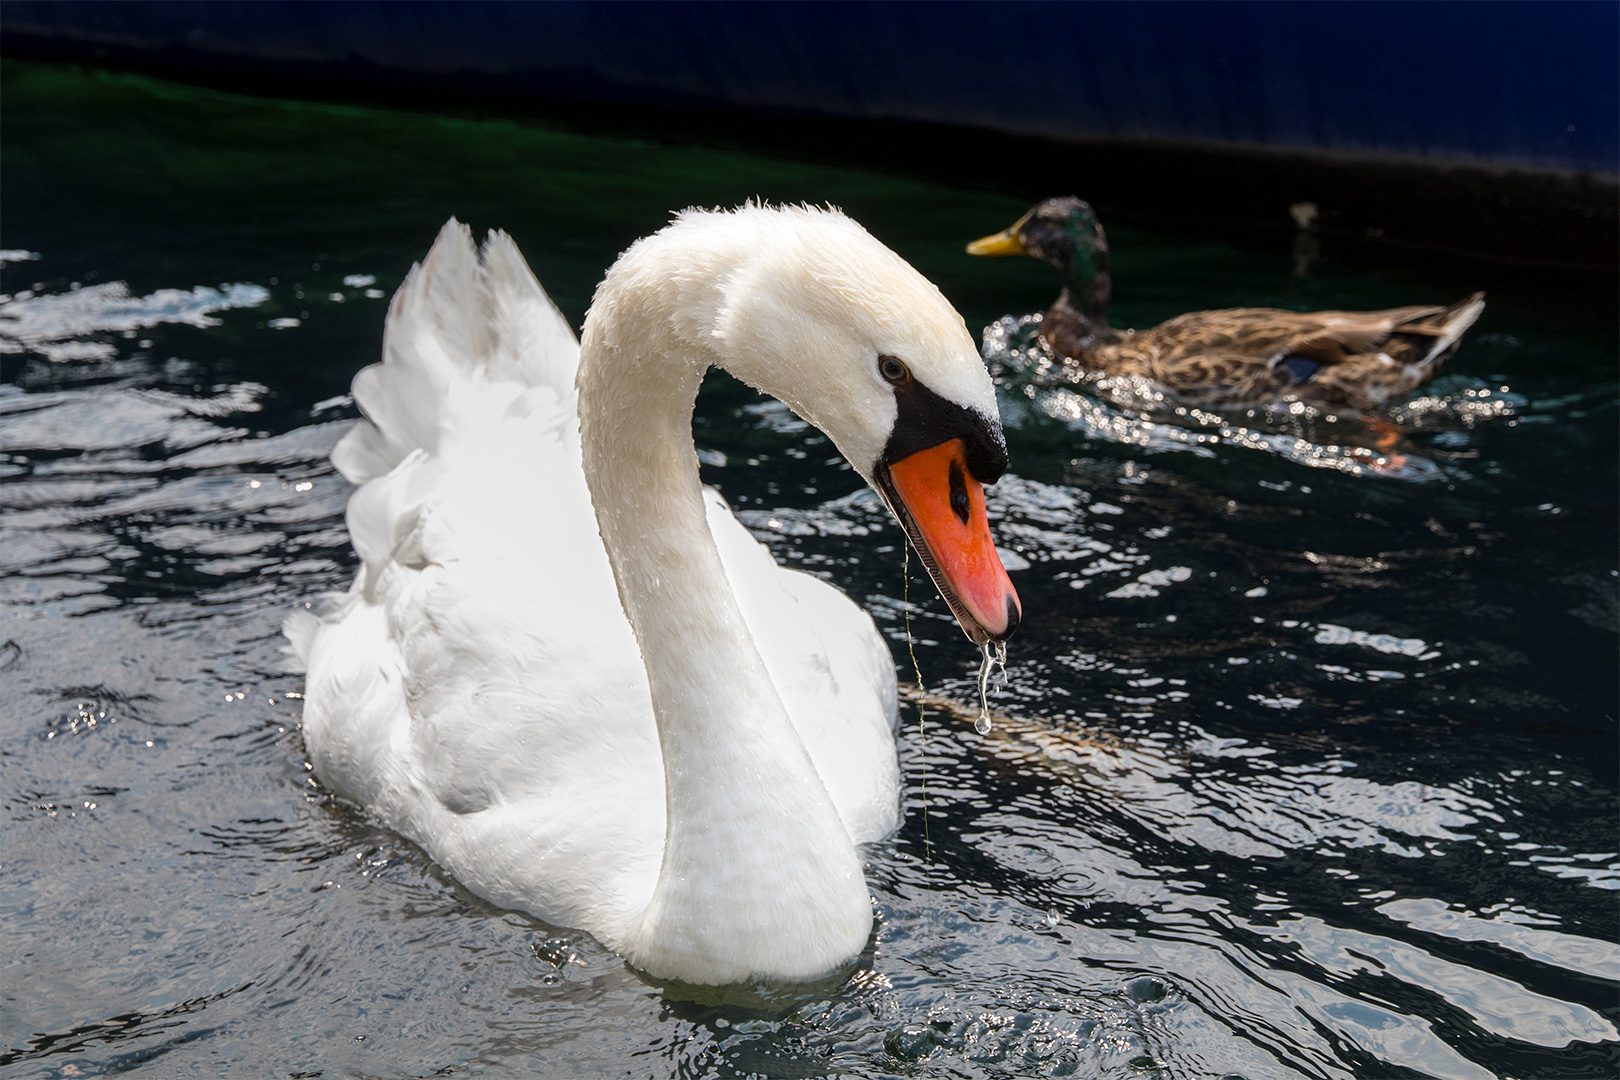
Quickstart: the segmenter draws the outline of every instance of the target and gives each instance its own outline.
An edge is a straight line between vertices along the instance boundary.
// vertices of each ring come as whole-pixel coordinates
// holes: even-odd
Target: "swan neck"
[[[707,520],[691,426],[696,394],[709,357],[671,332],[675,319],[645,319],[647,303],[621,303],[608,282],[600,290],[585,328],[578,381],[583,464],[600,530],[623,605],[645,663],[663,758],[666,799],[666,834],[661,870],[646,910],[618,948],[648,974],[701,982],[728,982],[762,974],[801,979],[830,971],[864,946],[871,916],[865,882],[848,835],[765,667],[731,587]]]
[[[581,353],[580,406],[583,465],[599,527],[625,612],[636,635],[651,687],[666,763],[693,739],[731,732],[738,698],[773,717],[786,714],[736,602],[706,519],[690,420],[703,369],[677,355],[637,361],[618,350],[605,360],[589,351]]]

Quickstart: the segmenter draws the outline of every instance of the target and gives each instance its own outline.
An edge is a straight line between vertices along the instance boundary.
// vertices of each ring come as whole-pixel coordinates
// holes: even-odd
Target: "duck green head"
[[[1001,232],[975,240],[965,248],[969,254],[979,256],[1028,255],[1056,266],[1064,278],[1066,290],[1079,300],[1079,310],[1099,318],[1106,310],[1111,288],[1108,260],[1109,248],[1105,232],[1090,204],[1074,196],[1048,198],[1035,205],[1014,224]]]

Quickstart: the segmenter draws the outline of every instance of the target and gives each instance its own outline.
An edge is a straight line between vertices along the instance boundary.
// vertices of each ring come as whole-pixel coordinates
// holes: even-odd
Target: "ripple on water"
[[[326,460],[355,406],[299,381],[316,367],[369,361],[319,337],[341,275],[348,302],[369,299],[375,258],[332,254],[333,281],[298,297],[296,334],[280,294],[258,286],[44,289],[0,300],[0,350],[25,366],[0,392],[0,683],[6,726],[0,945],[9,984],[30,988],[5,1015],[1,1055],[29,1076],[113,1071],[151,1062],[253,1073],[402,1075],[483,1068],[589,1075],[609,1065],[654,1075],[843,1075],[1315,1077],[1601,1075],[1615,1064],[1613,915],[1620,890],[1612,777],[1589,752],[1613,734],[1561,654],[1612,646],[1613,568],[1578,529],[1596,498],[1516,470],[1501,435],[1582,429],[1578,415],[1607,408],[1594,394],[1536,395],[1531,372],[1506,381],[1449,375],[1393,414],[1410,445],[1381,449],[1359,421],[1269,409],[1231,419],[1165,404],[1140,385],[1062,381],[1032,343],[1033,320],[1004,320],[987,333],[1017,470],[988,491],[988,510],[1027,613],[978,735],[977,659],[922,576],[902,577],[899,530],[818,435],[781,406],[717,379],[698,406],[704,470],[776,556],[861,596],[908,671],[914,641],[924,677],[901,713],[906,827],[865,854],[879,924],[847,982],[707,1003],[647,985],[590,937],[483,905],[411,845],[325,793],[309,772],[298,731],[300,678],[288,669],[279,627],[287,611],[347,585],[355,567],[342,517],[348,489]],[[230,358],[256,349],[275,361],[241,369]]]

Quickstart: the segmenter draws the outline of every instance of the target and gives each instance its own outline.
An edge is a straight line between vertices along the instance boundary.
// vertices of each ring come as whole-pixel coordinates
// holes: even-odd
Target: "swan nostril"
[[[963,525],[968,524],[971,512],[971,505],[961,464],[956,460],[952,460],[948,471],[949,491],[949,501],[952,509]]]

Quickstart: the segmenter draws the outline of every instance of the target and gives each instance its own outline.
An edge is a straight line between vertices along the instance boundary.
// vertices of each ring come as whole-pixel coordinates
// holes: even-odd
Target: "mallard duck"
[[[976,256],[1029,255],[1054,265],[1063,276],[1063,289],[1043,319],[1041,336],[1049,348],[1075,370],[1150,378],[1183,403],[1213,408],[1251,406],[1292,399],[1330,410],[1374,414],[1436,375],[1485,306],[1481,292],[1449,306],[1412,306],[1372,312],[1324,311],[1303,313],[1273,308],[1245,308],[1191,312],[1142,331],[1111,328],[1106,314],[1112,291],[1107,237],[1092,207],[1077,197],[1059,197],[1040,202],[1008,229],[972,242],[966,250]]]
[[[991,540],[983,490],[1008,463],[993,385],[963,320],[930,282],[839,211],[751,205],[733,212],[688,211],[623,253],[598,287],[578,343],[507,235],[495,233],[479,254],[466,227],[451,222],[393,299],[384,333],[384,360],[357,375],[354,396],[365,414],[332,454],[353,484],[347,522],[361,564],[351,590],[322,611],[295,614],[286,629],[307,670],[302,735],[319,781],[420,844],[467,887],[493,902],[589,932],[652,977],[704,984],[820,977],[857,955],[868,943],[874,913],[856,846],[891,833],[899,821],[895,661],[869,614],[825,581],[777,565],[714,491],[702,487],[690,423],[703,371],[721,365],[817,424],[891,507],[971,640],[1002,642],[1019,623],[1019,603]]]

